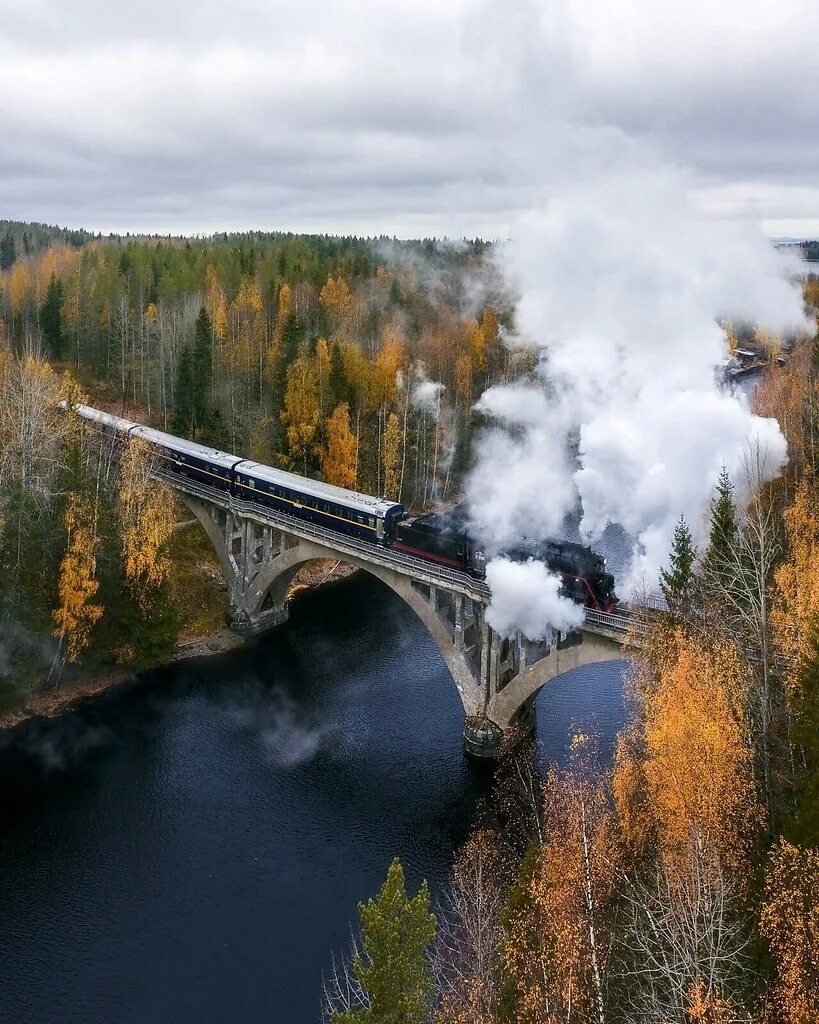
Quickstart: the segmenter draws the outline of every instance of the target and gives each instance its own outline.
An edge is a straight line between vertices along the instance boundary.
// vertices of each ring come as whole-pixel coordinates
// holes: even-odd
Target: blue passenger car
[[[391,543],[395,535],[395,525],[405,511],[402,504],[359,493],[273,468],[262,464],[244,461],[234,467],[234,494],[236,498],[260,504],[327,528],[386,545]]]
[[[231,492],[233,479],[233,467],[242,461],[238,456],[192,442],[182,438],[148,427],[138,425],[129,431],[131,436],[140,438],[150,445],[158,457],[163,468],[207,485]]]

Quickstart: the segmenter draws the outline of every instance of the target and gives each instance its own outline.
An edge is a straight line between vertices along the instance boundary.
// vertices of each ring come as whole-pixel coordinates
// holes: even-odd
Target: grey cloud
[[[759,219],[804,217],[819,208],[819,186],[816,181],[819,17],[809,0],[781,0],[775,15],[759,0],[731,0],[706,20],[705,0],[693,0],[686,23],[667,0],[636,0],[631,25],[563,0],[544,6],[475,0],[337,4],[322,1],[220,4],[126,4],[121,0],[82,0],[69,5],[52,0],[0,1],[4,10],[0,62],[0,216],[35,217],[96,228],[186,230],[255,226],[365,231],[506,234],[516,215],[555,180],[583,173],[588,164],[630,159],[634,146],[657,147],[693,171],[692,181],[729,216],[748,209]],[[761,182],[756,203],[738,204],[730,189],[752,190]],[[755,17],[765,38],[748,29]]]

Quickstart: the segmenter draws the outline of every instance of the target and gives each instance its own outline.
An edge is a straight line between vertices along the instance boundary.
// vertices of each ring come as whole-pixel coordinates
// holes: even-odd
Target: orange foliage
[[[819,312],[819,277],[812,277],[806,281],[804,289],[804,298],[807,305]]]
[[[767,367],[754,393],[753,408],[758,415],[775,418],[778,422],[787,441],[790,462],[799,472],[803,468],[806,456],[805,437],[805,409],[811,389],[815,387],[808,379],[810,346],[806,344],[798,347],[787,366],[783,368],[774,362]],[[814,402],[818,399],[814,393]]]
[[[819,1019],[819,849],[801,849],[781,839],[774,848],[766,881],[766,893],[760,921],[760,929],[770,946],[776,966],[775,1002],[781,1019],[788,1024],[815,1024]]]
[[[379,394],[380,402],[390,405],[396,400],[397,392],[397,377],[400,369],[406,358],[405,345],[405,340],[400,330],[390,324],[383,332],[381,348],[376,356],[374,366],[374,378],[375,386]]]
[[[655,674],[643,677],[640,684],[640,718],[634,733],[619,745],[613,788],[626,840],[633,849],[642,850],[652,838],[667,868],[684,870],[692,842],[716,850],[725,865],[739,868],[744,864],[757,811],[752,770],[752,753],[748,745],[743,700],[746,667],[731,645],[719,641],[709,650],[701,641],[678,632],[662,663],[655,666]]]
[[[552,770],[546,779],[545,838],[528,875],[524,867],[523,881],[512,894],[503,955],[505,972],[511,987],[515,1007],[514,1020],[520,1024],[539,1024],[553,1021],[602,1019],[602,975],[611,940],[606,921],[614,886],[617,857],[614,822],[603,785],[589,773],[581,758],[585,737],[574,739],[577,757],[570,772],[561,780]]]
[[[774,575],[775,587],[771,617],[775,638],[781,652],[791,663],[790,677],[795,674],[802,659],[810,655],[811,628],[819,615],[819,510],[813,481],[803,478],[798,487],[793,501],[783,512],[789,557],[776,570]]]

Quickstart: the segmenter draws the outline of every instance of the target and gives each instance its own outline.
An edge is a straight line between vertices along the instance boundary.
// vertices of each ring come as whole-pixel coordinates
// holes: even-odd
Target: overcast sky
[[[815,0],[559,0],[483,2],[464,0],[285,0],[186,3],[175,0],[0,0],[0,217],[52,222],[95,229],[194,232],[251,228],[367,233],[507,236],[517,214],[544,201],[565,182],[646,161],[669,161],[690,176],[690,190],[715,216],[751,219],[775,236],[819,235],[819,2]]]

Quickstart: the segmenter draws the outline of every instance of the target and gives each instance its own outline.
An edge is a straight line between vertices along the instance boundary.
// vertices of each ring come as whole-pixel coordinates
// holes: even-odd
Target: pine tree
[[[694,578],[693,569],[696,557],[696,549],[693,544],[691,533],[682,514],[674,530],[670,559],[670,568],[660,570],[661,589],[670,607],[687,606],[690,601]]]
[[[52,355],[56,359],[62,358],[65,338],[62,321],[63,286],[61,281],[53,272],[50,277],[45,298],[40,310],[39,320],[43,335]]]
[[[333,1024],[421,1024],[429,1019],[429,1012],[434,989],[434,978],[425,954],[436,934],[436,919],[429,909],[430,896],[426,882],[422,884],[416,896],[411,898],[407,896],[404,874],[400,861],[396,857],[389,867],[386,880],[377,897],[359,905],[363,950],[354,960],[353,969],[368,1003],[367,1007],[332,1013]]]
[[[711,519],[709,543],[702,561],[702,573],[706,583],[710,582],[726,586],[730,579],[731,567],[735,560],[735,547],[737,532],[737,523],[733,484],[727,469],[723,467],[717,484],[715,497],[711,504]]]

